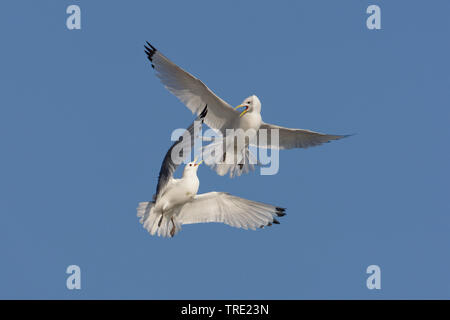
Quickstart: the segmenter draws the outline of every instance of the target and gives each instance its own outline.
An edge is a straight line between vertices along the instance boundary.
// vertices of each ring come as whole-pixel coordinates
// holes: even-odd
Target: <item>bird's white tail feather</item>
[[[137,215],[140,219],[140,222],[147,231],[152,235],[156,234],[159,236],[166,237],[173,236],[181,230],[181,225],[176,219],[176,217],[171,218],[169,215],[164,215],[161,220],[162,213],[154,211],[154,202],[140,202],[137,211]]]
[[[137,209],[137,217],[141,218],[139,220],[142,225],[148,218],[153,208],[155,203],[152,201],[150,202],[140,202]]]

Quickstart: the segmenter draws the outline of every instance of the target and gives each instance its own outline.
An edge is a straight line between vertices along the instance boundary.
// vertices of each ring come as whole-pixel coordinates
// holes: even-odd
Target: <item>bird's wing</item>
[[[205,106],[203,110],[190,126],[186,130],[183,134],[170,148],[167,152],[162,163],[159,175],[155,199],[162,193],[168,184],[173,178],[174,173],[179,164],[174,162],[172,158],[172,150],[176,147],[174,146],[179,146],[181,150],[180,153],[180,157],[184,157],[187,156],[182,154],[183,150],[192,150],[194,143],[195,139],[194,132],[198,132],[208,111],[208,106]]]
[[[213,129],[222,130],[230,126],[230,124],[238,118],[239,113],[232,108],[229,104],[216,95],[200,80],[184,70],[175,64],[163,55],[154,47],[148,41],[145,47],[147,56],[161,81],[169,91],[173,94],[182,102],[194,113],[198,115],[201,111],[204,105],[208,104],[208,115],[205,120],[206,124]]]
[[[193,200],[187,203],[181,207],[177,220],[182,224],[188,224],[212,222],[218,222],[227,224],[234,227],[249,229],[254,229],[270,225],[273,223],[278,224],[279,222],[274,218],[277,216],[285,216],[285,209],[264,203],[252,201],[225,193],[221,192],[210,192],[208,193],[196,195]]]
[[[262,147],[282,149],[305,148],[322,144],[333,140],[337,140],[348,136],[350,135],[334,135],[324,134],[312,131],[301,129],[296,129],[288,128],[266,123],[262,123],[260,129],[267,129],[267,143],[262,142],[260,141],[258,146]],[[279,135],[279,142],[277,143],[276,139],[272,138],[271,131],[270,129],[278,129]]]

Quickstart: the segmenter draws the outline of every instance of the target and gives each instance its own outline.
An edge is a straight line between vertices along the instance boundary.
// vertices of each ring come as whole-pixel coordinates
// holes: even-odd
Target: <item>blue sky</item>
[[[450,92],[448,1],[244,1],[127,1],[1,1],[0,28],[2,35],[0,90],[0,174],[0,298],[121,299],[226,299],[230,298],[299,299],[319,298],[334,299],[450,298],[449,140]],[[162,87],[150,67],[142,47],[147,39],[168,57],[203,80],[211,89],[234,106],[253,93],[262,101],[262,116],[267,122],[337,134],[358,133],[353,137],[314,148],[280,152],[280,172],[272,176],[248,175],[235,179],[218,176],[206,166],[199,169],[200,192],[221,191],[286,207],[288,215],[273,227],[255,232],[232,228],[221,224],[187,225],[173,240],[149,236],[136,219],[136,203],[152,199],[162,158],[170,145],[170,134],[174,128],[186,127],[194,118],[188,109]],[[67,30],[65,8],[73,3],[81,6],[82,30]],[[73,264],[81,266],[82,290],[66,290],[66,266]],[[372,3],[381,6],[382,30],[366,29],[366,7]],[[366,267],[373,264],[381,266],[381,290],[366,289]]]

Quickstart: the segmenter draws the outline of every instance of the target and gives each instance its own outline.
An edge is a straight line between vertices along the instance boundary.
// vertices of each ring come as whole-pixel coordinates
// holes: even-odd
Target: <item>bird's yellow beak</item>
[[[233,109],[235,110],[239,108],[245,107],[244,108],[246,109],[242,111],[239,116],[241,117],[247,112],[249,107],[245,105],[241,105],[243,104],[237,106]]]
[[[194,166],[199,166],[202,162],[203,164],[203,160],[199,161],[201,162],[196,163],[198,158],[199,157],[195,157],[194,162]]]

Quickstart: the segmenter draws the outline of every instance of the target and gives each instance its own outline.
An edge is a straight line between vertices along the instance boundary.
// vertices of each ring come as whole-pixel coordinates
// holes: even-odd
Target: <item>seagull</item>
[[[208,104],[208,115],[204,120],[205,124],[216,131],[221,133],[224,138],[227,134],[227,129],[240,129],[244,131],[251,130],[257,134],[265,128],[268,138],[267,143],[257,145],[258,147],[282,149],[307,148],[343,138],[350,135],[330,135],[303,129],[288,128],[263,122],[261,115],[261,102],[255,94],[245,98],[241,104],[234,108],[214,93],[200,80],[175,64],[147,41],[145,46],[145,52],[157,76],[168,90],[173,94],[194,113],[200,114],[204,105]],[[239,150],[234,150],[240,159],[233,158],[231,162],[227,161],[226,153],[229,148],[229,143],[233,143],[235,139],[228,139],[222,155],[218,157],[223,159],[223,164],[215,165],[214,168],[219,175],[225,175],[229,171],[231,177],[254,169],[253,166],[248,166],[250,156],[247,143]],[[271,129],[278,129],[279,139],[271,139]]]
[[[199,187],[199,180],[196,172],[203,160],[197,162],[197,158],[185,165],[181,179],[172,178],[178,165],[172,158],[172,151],[181,144],[192,147],[193,143],[192,135],[202,124],[208,111],[207,105],[197,118],[179,139],[171,147],[166,154],[161,166],[156,193],[152,201],[139,203],[137,210],[137,215],[144,227],[150,234],[165,237],[172,237],[181,230],[181,225],[186,224],[213,222],[224,223],[234,227],[253,230],[280,223],[276,218],[286,215],[285,208],[275,206],[238,197],[225,192],[210,192],[202,194],[197,194]]]

